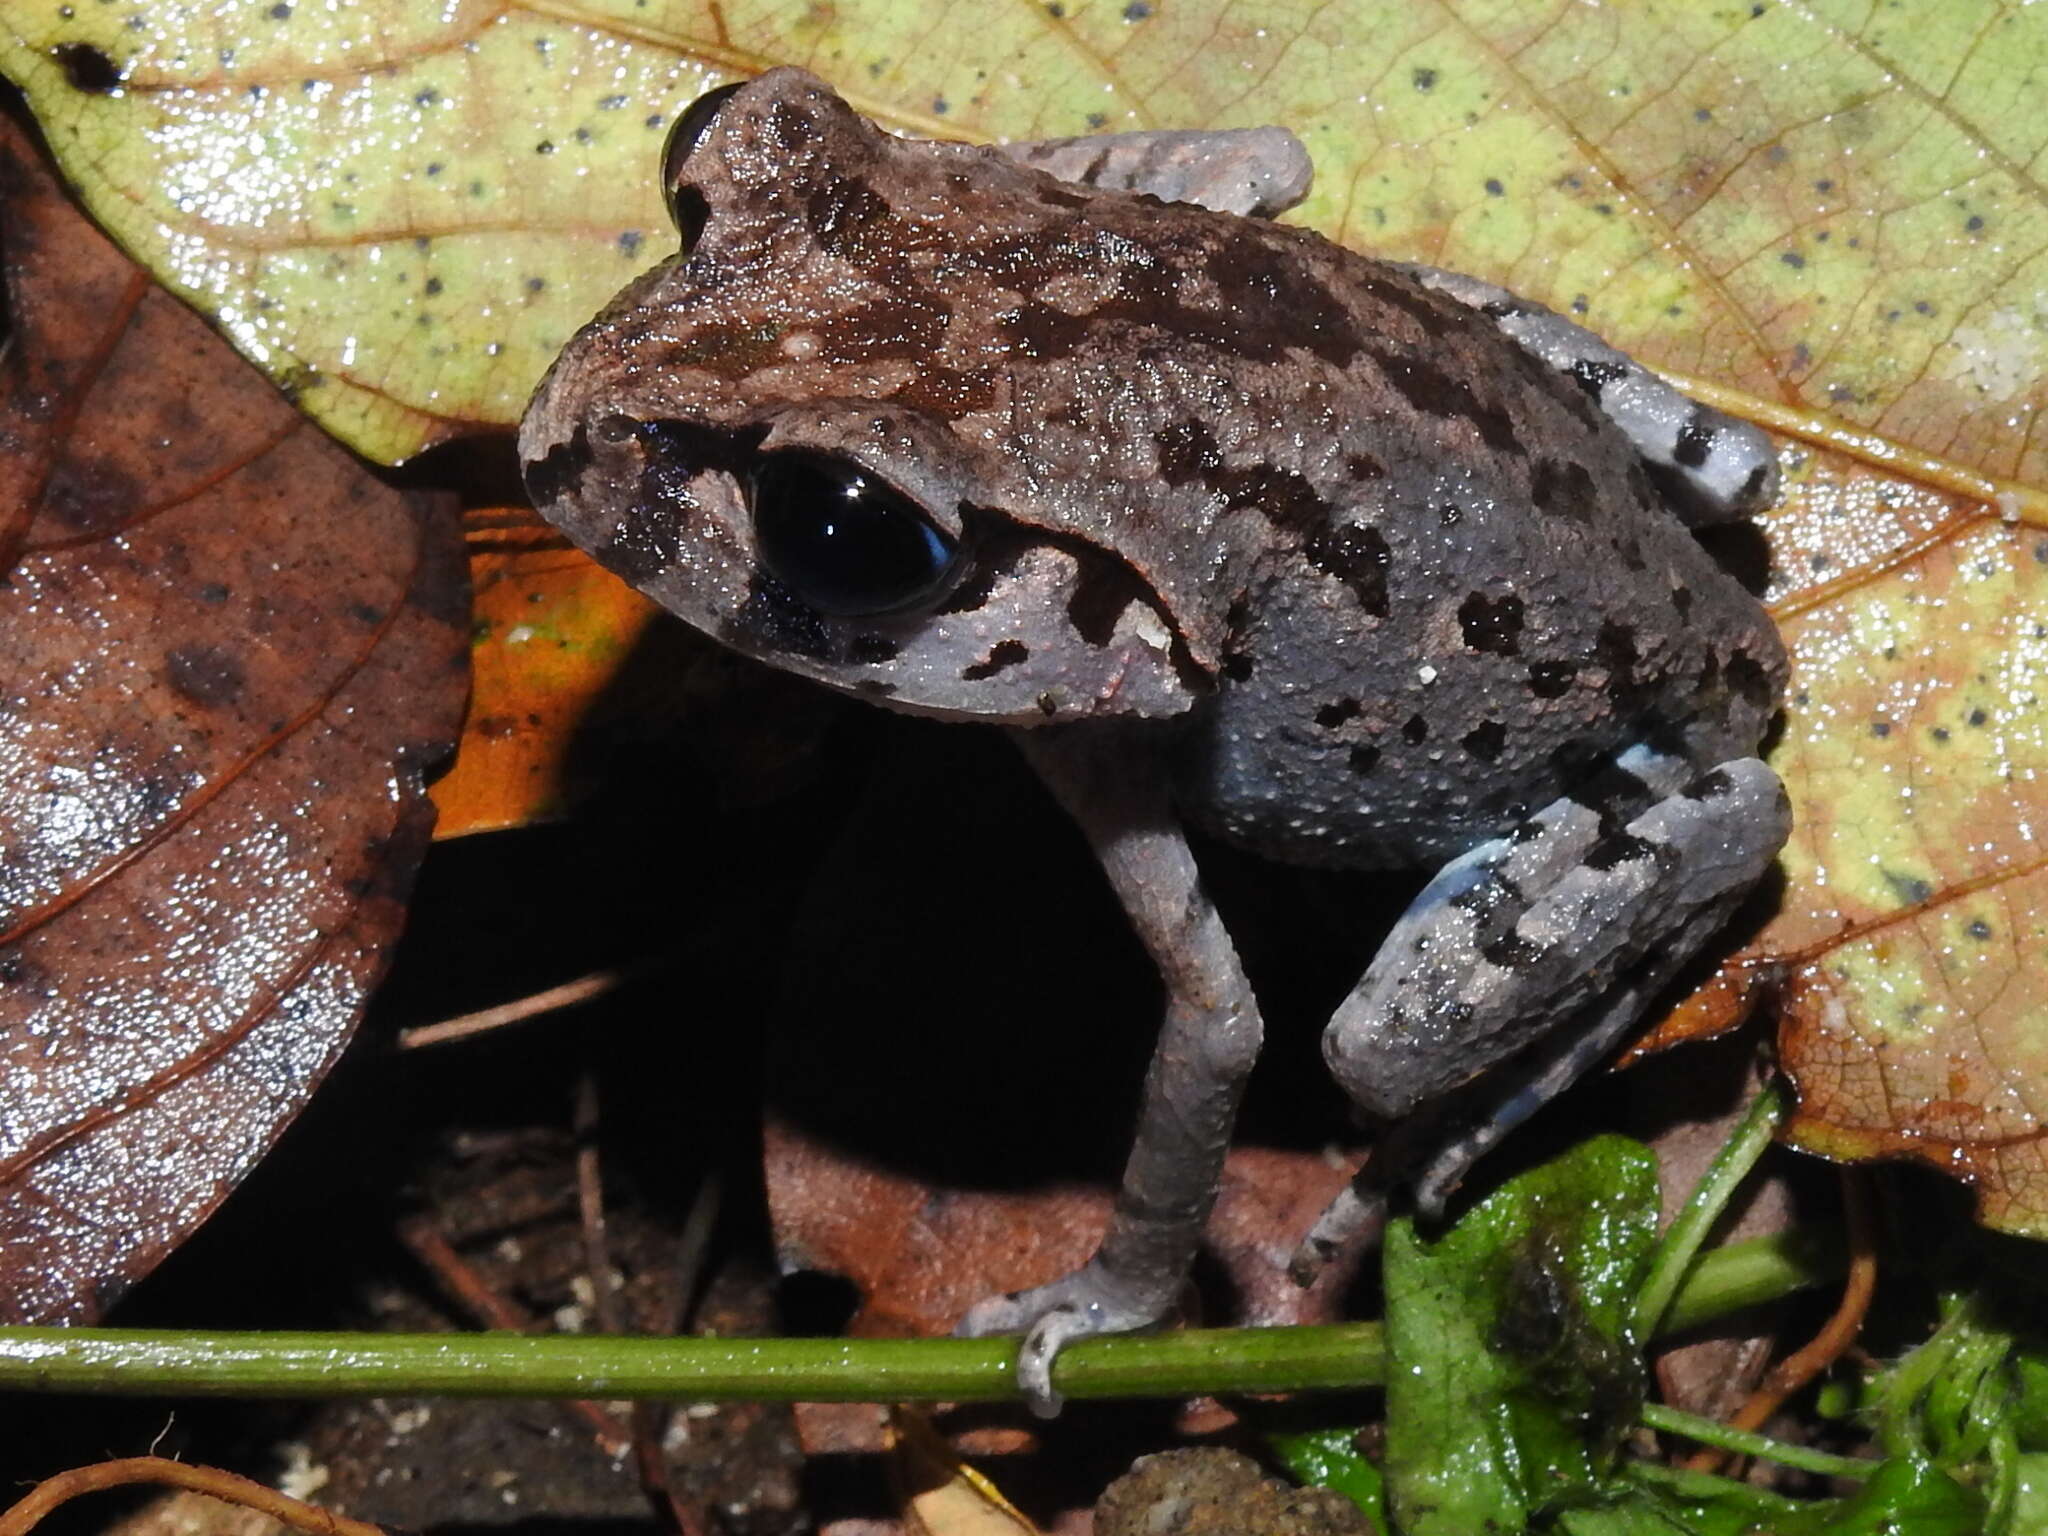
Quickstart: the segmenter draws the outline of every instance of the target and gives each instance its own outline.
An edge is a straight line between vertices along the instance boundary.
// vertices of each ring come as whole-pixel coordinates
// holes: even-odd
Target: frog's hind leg
[[[1624,754],[1590,785],[1448,865],[1411,904],[1325,1032],[1325,1056],[1338,1080],[1359,1105],[1389,1121],[1410,1121],[1427,1106],[1458,1096],[1469,1127],[1449,1134],[1417,1120],[1402,1129],[1310,1235],[1296,1268],[1312,1269],[1342,1242],[1377,1224],[1388,1187],[1405,1182],[1424,1215],[1433,1217],[1473,1163],[1530,1114],[1568,1087],[1628,1032],[1684,963],[1703,947],[1769,865],[1791,829],[1788,804],[1776,774],[1758,758],[1736,759],[1700,775],[1678,754],[1638,746]]]
[[[1270,218],[1298,204],[1307,195],[1313,171],[1305,146],[1290,131],[1277,127],[1227,130],[1150,130],[1018,143],[998,147],[1003,156],[1069,182],[1152,195],[1164,201],[1190,203],[1218,212]]]
[[[1776,455],[1768,436],[1755,426],[1698,403],[1598,337],[1551,310],[1472,277],[1417,264],[1397,264],[1423,284],[1491,317],[1502,331],[1540,361],[1574,380],[1622,431],[1673,496],[1674,509],[1693,527],[1743,519],[1774,504],[1780,487]]]

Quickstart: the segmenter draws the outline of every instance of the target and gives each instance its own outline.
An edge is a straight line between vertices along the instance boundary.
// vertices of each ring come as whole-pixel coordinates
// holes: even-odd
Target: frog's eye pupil
[[[905,495],[852,461],[809,450],[787,449],[763,454],[752,470],[747,487],[757,543],[768,571],[820,612],[843,616],[875,615],[907,608],[943,589],[957,564],[959,542],[932,524]]]
[[[662,184],[670,216],[682,237],[684,251],[692,248],[701,232],[707,212],[702,194],[679,182],[685,163],[702,142],[725,103],[746,81],[734,81],[702,94],[677,117],[666,138],[662,159]]]

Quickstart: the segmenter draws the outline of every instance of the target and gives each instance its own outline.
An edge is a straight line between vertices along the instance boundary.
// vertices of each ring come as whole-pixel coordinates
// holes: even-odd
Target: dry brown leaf
[[[421,777],[450,742],[464,697],[466,588],[453,521],[443,509],[386,487],[330,442],[74,212],[11,124],[0,141],[0,197],[13,332],[0,383],[0,520],[13,555],[0,611],[0,1078],[0,1320],[82,1322],[98,1315],[212,1210],[291,1118],[340,1050],[381,967],[432,820]]]

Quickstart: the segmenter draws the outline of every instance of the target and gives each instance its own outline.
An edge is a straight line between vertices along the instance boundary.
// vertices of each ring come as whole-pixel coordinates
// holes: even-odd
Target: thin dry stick
[[[66,1471],[44,1480],[0,1516],[0,1536],[24,1536],[57,1507],[80,1495],[135,1484],[161,1484],[195,1491],[237,1506],[259,1511],[309,1536],[387,1536],[380,1527],[345,1517],[290,1497],[270,1487],[219,1469],[186,1464],[153,1455],[106,1461]]]
[[[630,971],[599,970],[571,981],[527,995],[504,1004],[400,1032],[398,1043],[401,1050],[416,1049],[468,1038],[602,996],[630,978]]]
[[[600,1332],[617,1335],[625,1332],[613,1279],[604,1206],[599,1141],[600,1102],[595,1077],[586,1070],[578,1078],[574,1111],[578,1205],[586,1268],[593,1288],[594,1309]],[[679,1536],[708,1536],[704,1521],[678,1498],[671,1484],[662,1444],[667,1418],[662,1404],[643,1402],[632,1405],[630,1443],[639,1483],[659,1519],[664,1517]]]
[[[1861,1328],[1873,1296],[1877,1272],[1876,1242],[1866,1177],[1857,1169],[1845,1167],[1841,1171],[1849,1262],[1842,1298],[1833,1315],[1809,1343],[1774,1366],[1729,1422],[1730,1427],[1746,1432],[1759,1430],[1784,1403],[1851,1348]],[[1714,1472],[1721,1466],[1726,1453],[1706,1446],[1683,1463],[1689,1471]]]
[[[449,1245],[445,1237],[425,1218],[413,1218],[401,1223],[397,1232],[401,1242],[459,1305],[487,1328],[529,1334],[543,1331],[541,1323],[501,1295]],[[567,1405],[591,1426],[605,1455],[615,1460],[629,1450],[631,1437],[615,1417],[598,1402],[574,1399]]]

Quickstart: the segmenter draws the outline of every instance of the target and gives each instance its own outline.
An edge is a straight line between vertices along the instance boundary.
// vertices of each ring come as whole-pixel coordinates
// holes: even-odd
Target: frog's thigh
[[[1494,319],[1504,333],[1546,365],[1573,378],[1633,443],[1641,457],[1680,490],[1673,507],[1692,527],[1743,518],[1772,505],[1778,495],[1778,462],[1769,438],[1759,428],[1696,402],[1590,332],[1550,310],[1479,279],[1418,264],[1400,264],[1424,284]]]
[[[971,1309],[956,1331],[975,1336],[1024,1330],[1018,1366],[1020,1384],[1035,1410],[1050,1414],[1059,1404],[1050,1376],[1058,1352],[1073,1339],[1148,1326],[1162,1320],[1179,1298],[1217,1192],[1239,1101],[1261,1044],[1262,1028],[1256,1002],[1228,934],[1200,882],[1194,860],[1162,789],[1168,776],[1141,734],[1097,726],[1018,732],[1026,755],[1086,835],[1142,942],[1158,965],[1166,994],[1165,1017],[1143,1089],[1136,1134],[1106,1235],[1087,1266],[1032,1290],[991,1298]]]
[[[1270,217],[1296,205],[1306,196],[1313,173],[1306,149],[1290,131],[1275,127],[1234,130],[1156,130],[1000,145],[1003,155],[1066,181],[1149,194],[1165,201],[1191,203],[1219,212]]]
[[[1440,1194],[1505,1131],[1564,1088],[1632,1025],[1680,966],[1703,945],[1769,865],[1790,830],[1789,809],[1777,776],[1758,758],[1735,759],[1672,790],[1682,766],[1674,759],[1637,748],[1609,770],[1610,785],[1655,801],[1623,826],[1577,800],[1560,800],[1515,831],[1452,863],[1412,904],[1325,1032],[1325,1054],[1335,1075],[1358,1104],[1394,1120],[1451,1094],[1486,1070],[1526,1051],[1521,1074],[1493,1103],[1476,1131],[1425,1162],[1418,1194]]]

